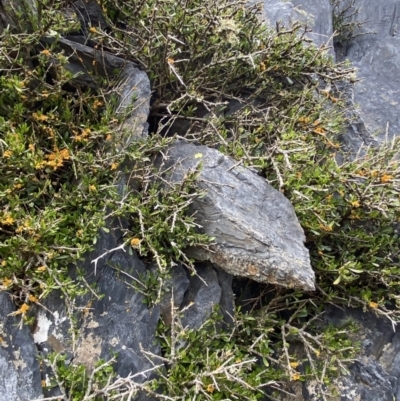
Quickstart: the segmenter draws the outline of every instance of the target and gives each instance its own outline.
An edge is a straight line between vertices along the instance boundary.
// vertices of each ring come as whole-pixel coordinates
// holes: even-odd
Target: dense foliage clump
[[[240,2],[205,0],[161,0],[116,2],[103,0],[99,1],[110,28],[106,33],[97,26],[86,26],[90,39],[108,50],[140,65],[150,76],[153,92],[151,115],[153,131],[148,138],[131,143],[121,150],[116,140],[122,117],[115,115],[116,96],[112,81],[99,76],[97,90],[73,86],[67,58],[57,46],[57,35],[76,29],[76,21],[59,18],[64,1],[41,2],[40,10],[21,26],[30,26],[29,33],[4,29],[0,44],[0,145],[2,156],[0,171],[0,278],[3,288],[10,290],[21,307],[18,312],[27,319],[31,303],[37,303],[56,287],[71,298],[85,291],[85,281],[69,279],[68,264],[77,262],[94,245],[100,229],[108,230],[106,222],[116,216],[130,221],[123,228],[123,243],[157,262],[161,279],[146,284],[161,286],[170,266],[178,260],[193,268],[184,251],[186,246],[195,244],[205,246],[211,241],[197,231],[199,222],[184,213],[194,198],[202,195],[196,191],[196,171],[183,184],[166,188],[155,185],[152,158],[169,143],[176,133],[191,141],[215,147],[243,164],[257,169],[271,185],[282,191],[290,200],[305,231],[319,290],[312,294],[280,289],[260,287],[248,312],[238,312],[234,326],[222,331],[218,312],[199,330],[188,330],[182,327],[176,310],[169,328],[161,321],[159,334],[167,367],[146,390],[164,393],[164,399],[216,400],[230,398],[255,400],[280,389],[283,381],[315,379],[322,395],[333,376],[344,371],[349,358],[355,351],[349,329],[323,326],[321,317],[326,304],[358,306],[371,309],[395,321],[399,321],[399,237],[395,229],[400,217],[398,141],[394,140],[377,148],[364,149],[363,156],[348,155],[340,142],[349,112],[338,85],[355,79],[352,67],[334,64],[324,48],[318,49],[309,44],[303,27],[268,29],[260,18],[260,8]],[[52,366],[70,380],[70,389],[76,377],[53,359]],[[149,301],[157,302],[161,288],[148,288]],[[127,175],[135,185],[125,187],[122,200],[120,188]],[[89,396],[92,390],[86,380],[79,390]],[[114,394],[125,397],[122,387],[113,387]],[[49,35],[55,39],[52,44],[41,39]]]

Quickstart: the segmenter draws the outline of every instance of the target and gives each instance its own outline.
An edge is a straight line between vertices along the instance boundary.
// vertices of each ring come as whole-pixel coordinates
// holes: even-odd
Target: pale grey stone
[[[231,274],[250,278],[257,281],[310,290],[314,290],[314,273],[310,265],[309,254],[304,245],[305,238],[304,233],[296,217],[293,207],[284,195],[270,186],[264,179],[216,150],[203,146],[196,146],[179,140],[165,152],[166,157],[160,156],[156,164],[161,171],[165,170],[164,179],[171,182],[180,182],[188,172],[200,168],[200,173],[197,184],[200,189],[206,190],[205,196],[197,198],[191,206],[191,212],[196,214],[197,222],[202,225],[202,231],[215,239],[215,243],[209,251],[202,248],[187,248],[188,255],[198,260],[209,260]]]

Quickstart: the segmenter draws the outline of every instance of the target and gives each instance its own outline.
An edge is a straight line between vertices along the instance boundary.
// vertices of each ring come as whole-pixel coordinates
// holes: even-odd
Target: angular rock
[[[189,287],[190,283],[187,272],[181,264],[178,264],[171,269],[171,277],[165,282],[163,286],[164,292],[163,296],[159,305],[160,309],[160,313],[163,318],[165,324],[169,326],[172,321],[172,312],[171,308],[180,308],[182,304],[185,294]],[[152,266],[153,270],[157,270],[157,266]]]
[[[182,306],[183,308],[188,307],[183,313],[181,321],[183,327],[189,327],[195,329],[200,328],[205,321],[209,318],[215,306],[219,305],[222,291],[218,281],[218,277],[216,272],[210,263],[200,263],[196,265],[196,271],[197,275],[190,277],[190,286],[185,296]]]
[[[331,401],[391,401],[399,399],[400,391],[400,338],[399,333],[393,330],[393,326],[388,319],[380,318],[370,312],[364,312],[360,309],[328,307],[324,315],[326,324],[342,327],[344,323],[351,321],[356,322],[358,330],[352,334],[353,341],[361,343],[361,350],[356,360],[349,368],[349,374],[334,379],[329,388],[325,388],[327,393],[335,394],[324,399]],[[297,382],[290,383],[285,389],[292,395],[280,394],[277,399],[283,401],[323,401],[320,388],[315,381],[306,381],[302,383]]]
[[[3,291],[0,294],[0,401],[29,401],[34,399],[43,397],[40,368],[38,360],[37,350],[34,343],[32,335],[28,326],[24,324],[20,329],[19,325],[21,317],[9,315],[17,310],[11,301],[7,292]]]
[[[144,273],[145,267],[134,253],[130,255],[127,250],[119,249],[111,251],[119,246],[117,236],[112,232],[102,233],[96,244],[96,249],[88,255],[80,268],[87,272],[85,279],[103,297],[97,298],[91,293],[77,299],[75,306],[83,310],[73,326],[67,303],[55,291],[43,302],[48,310],[37,309],[37,323],[34,335],[35,340],[42,353],[55,352],[65,354],[73,363],[85,365],[90,371],[99,359],[109,360],[114,352],[118,354],[114,369],[119,376],[126,377],[130,374],[140,374],[135,378],[136,382],[141,383],[154,377],[153,367],[161,362],[156,358],[160,353],[160,348],[156,341],[155,334],[159,317],[159,307],[148,308],[144,302],[144,296],[133,288],[134,279],[139,280],[139,273]],[[75,336],[71,337],[70,327],[78,328]],[[149,352],[155,356],[153,365],[151,357],[143,352]],[[151,400],[152,396],[146,398],[142,393],[141,400]],[[56,396],[58,391],[52,391],[48,396]],[[91,262],[99,257],[97,264]],[[71,276],[75,275],[71,270]]]
[[[332,47],[331,52],[333,56],[333,30],[332,7],[329,0],[293,0],[289,1],[283,0],[264,0],[264,14],[269,26],[274,27],[279,20],[285,27],[290,28],[294,23],[298,21],[312,30],[311,32],[307,33],[307,37],[318,47],[325,45]]]
[[[359,105],[359,113],[361,118],[370,134],[375,135],[377,142],[385,139],[386,133],[390,137],[400,134],[400,116],[399,112],[400,102],[400,6],[399,0],[387,0],[383,2],[379,2],[372,0],[358,0],[354,6],[360,10],[352,18],[353,22],[360,22],[364,24],[355,32],[355,36],[344,48],[340,49],[340,59],[348,58],[358,69],[357,77],[361,80],[354,87],[354,102]],[[343,5],[347,4],[346,0]]]
[[[364,401],[373,401],[377,400],[390,401],[397,399],[399,392],[399,378],[398,374],[400,370],[400,358],[399,354],[400,350],[396,345],[398,335],[394,332],[392,324],[386,319],[376,317],[372,312],[364,312],[359,309],[347,309],[343,310],[331,307],[327,311],[325,317],[326,321],[335,325],[339,325],[344,321],[351,319],[358,324],[359,329],[355,335],[354,341],[360,341],[362,346],[362,350],[358,359],[350,368],[350,375],[341,378],[337,380],[336,384],[342,396],[341,401],[352,401],[358,399]]]
[[[161,171],[167,171],[163,178],[171,182],[180,182],[188,172],[199,168],[198,188],[206,190],[206,196],[194,200],[190,211],[196,213],[197,222],[203,226],[202,231],[215,239],[215,243],[209,251],[202,248],[191,248],[187,250],[188,254],[197,260],[210,261],[231,274],[250,278],[256,281],[281,285],[287,287],[298,287],[307,290],[314,290],[314,273],[311,269],[308,250],[304,246],[304,233],[297,219],[292,205],[281,193],[270,186],[264,179],[248,169],[238,165],[234,160],[213,149],[178,141],[169,148],[165,157],[161,155],[155,163]]]
[[[32,0],[0,0],[0,35],[8,26],[12,32],[19,33],[32,31],[32,27],[31,23],[26,20],[28,19],[21,20],[20,15],[30,15],[33,20],[37,18],[37,5],[36,1]],[[22,21],[25,25],[21,26]]]
[[[119,128],[120,136],[117,142],[121,147],[125,147],[135,139],[147,136],[148,125],[147,120],[149,113],[151,91],[150,82],[146,73],[140,70],[135,63],[122,59],[104,50],[97,51],[91,47],[66,39],[62,38],[57,40],[57,45],[69,58],[69,63],[66,64],[66,68],[74,75],[71,81],[71,85],[90,87],[96,89],[97,83],[93,75],[111,78],[116,81],[115,90],[119,98],[119,102],[115,111],[116,116],[124,119]],[[51,37],[41,39],[44,43],[54,43],[55,39]]]
[[[88,29],[91,27],[98,27],[102,30],[106,30],[110,28],[104,16],[100,5],[94,0],[78,0],[73,3],[73,7],[81,22],[83,29]]]

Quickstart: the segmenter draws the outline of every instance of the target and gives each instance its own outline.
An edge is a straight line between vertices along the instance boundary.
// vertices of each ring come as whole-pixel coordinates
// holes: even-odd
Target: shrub
[[[120,153],[113,148],[113,113],[107,81],[100,84],[97,93],[85,88],[66,89],[71,77],[64,67],[67,60],[57,49],[57,44],[43,47],[39,41],[42,35],[67,29],[53,13],[63,2],[54,2],[42,7],[38,26],[47,27],[47,31],[38,30],[28,35],[3,32],[1,45],[0,116],[1,148],[3,160],[0,179],[1,278],[3,287],[10,288],[21,303],[20,313],[26,316],[30,302],[35,302],[54,288],[61,287],[69,297],[83,291],[82,283],[72,283],[67,274],[68,263],[75,262],[91,248],[106,217],[123,216],[132,219],[123,239],[143,255],[157,260],[161,274],[166,274],[172,262],[178,259],[191,266],[184,254],[184,247],[193,243],[205,246],[208,240],[197,232],[195,220],[183,212],[195,195],[195,174],[185,184],[166,193],[147,183],[153,175],[152,156],[170,142],[157,134],[168,131],[170,136],[178,132],[189,140],[215,147],[246,165],[254,168],[291,200],[306,234],[313,266],[317,274],[317,292],[312,294],[276,289],[272,300],[264,287],[249,313],[238,313],[231,334],[216,330],[217,314],[199,330],[189,332],[180,327],[178,317],[170,330],[160,322],[160,337],[166,358],[172,362],[156,381],[148,384],[147,391],[157,389],[173,399],[181,399],[189,394],[196,399],[221,399],[229,396],[255,400],[287,380],[316,379],[322,396],[331,377],[342,372],[356,350],[343,329],[322,326],[321,313],[326,304],[360,306],[398,321],[399,239],[394,226],[399,220],[398,150],[399,142],[395,140],[380,147],[367,149],[364,158],[348,155],[339,140],[346,123],[346,101],[336,87],[344,81],[354,79],[354,70],[344,64],[335,65],[324,48],[317,49],[308,43],[302,26],[269,30],[260,20],[258,6],[245,7],[245,2],[164,0],[115,2],[102,0],[101,4],[112,30],[110,34],[92,26],[91,37],[112,51],[138,63],[150,76],[154,92],[152,115],[161,123],[148,140],[132,144]],[[131,173],[140,188],[126,196],[122,205],[116,188],[121,179],[118,166],[133,165]],[[177,215],[176,230],[167,234],[165,224]],[[173,350],[177,340],[189,346]],[[187,130],[182,130],[176,122],[187,123]],[[49,71],[57,71],[49,83]]]

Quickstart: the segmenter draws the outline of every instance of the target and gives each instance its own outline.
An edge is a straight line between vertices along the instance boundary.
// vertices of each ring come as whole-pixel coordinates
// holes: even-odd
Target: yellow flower
[[[36,269],[38,273],[39,272],[43,272],[46,271],[47,267],[46,269],[46,266],[41,266]]]
[[[43,114],[41,114],[33,113],[32,115],[35,120],[40,121],[47,121],[49,117]]]
[[[132,247],[136,247],[140,244],[141,240],[138,238],[132,238],[132,241],[131,239],[130,243]]]
[[[3,280],[3,286],[7,287],[11,285],[12,283],[13,285],[13,281],[11,279],[5,278]]]
[[[296,381],[299,380],[300,380],[301,376],[299,373],[297,373],[292,376],[292,380]]]
[[[51,56],[51,52],[47,49],[43,49],[45,50],[41,51],[41,55],[42,54],[48,57]]]
[[[15,221],[10,214],[5,214],[1,220],[0,221],[1,224],[6,225],[12,225],[14,222]]]
[[[307,125],[310,121],[310,118],[308,117],[300,117],[298,120],[299,123],[303,125]]]
[[[76,232],[76,234],[78,237],[82,237],[83,233],[83,231],[84,230],[80,229]]]
[[[196,158],[194,159],[202,158],[203,157],[202,153],[198,153],[197,154],[196,153],[194,157]]]
[[[330,225],[320,224],[319,227],[323,230],[329,232],[331,232],[333,230],[331,226]]]
[[[10,150],[6,150],[5,152],[4,150],[3,157],[8,158],[12,156],[12,151]]]
[[[315,353],[318,358],[320,355],[320,351],[318,350],[314,350]]]
[[[30,294],[28,298],[29,300],[30,301],[35,303],[38,302],[38,298],[31,294]]]
[[[3,267],[7,265],[6,259],[5,261],[4,259],[1,263],[1,267],[2,265]]]
[[[89,189],[91,192],[96,192],[97,190],[96,186],[95,185],[91,185],[90,184]]]
[[[325,134],[325,130],[321,127],[316,127],[313,132],[318,133],[316,134],[321,134],[321,135]]]
[[[290,366],[293,368],[297,368],[298,367],[300,363],[296,361],[297,362],[290,362]]]
[[[24,314],[30,309],[29,304],[28,306],[25,302],[15,313],[16,315],[19,314]]]
[[[358,200],[354,200],[356,201],[352,201],[351,204],[352,206],[356,208],[360,207],[360,204]]]
[[[101,100],[97,99],[95,100],[93,105],[94,109],[98,109],[97,108],[102,106],[103,104],[103,102]]]
[[[111,141],[112,139],[112,135],[110,134],[108,134],[106,138],[107,141]]]
[[[94,27],[92,27],[88,30],[92,33],[97,33],[97,29]]]
[[[386,183],[390,181],[393,177],[394,176],[390,175],[384,174],[381,178],[381,182],[384,183]]]
[[[207,392],[212,394],[215,390],[215,388],[213,384],[209,384],[207,387]]]
[[[378,303],[370,301],[369,304],[370,307],[374,309],[377,309],[379,305],[378,304]]]
[[[117,163],[113,163],[111,166],[111,170],[116,170],[117,169],[119,164]]]
[[[35,149],[35,145],[33,144],[29,144],[28,146],[29,150],[33,152]]]

